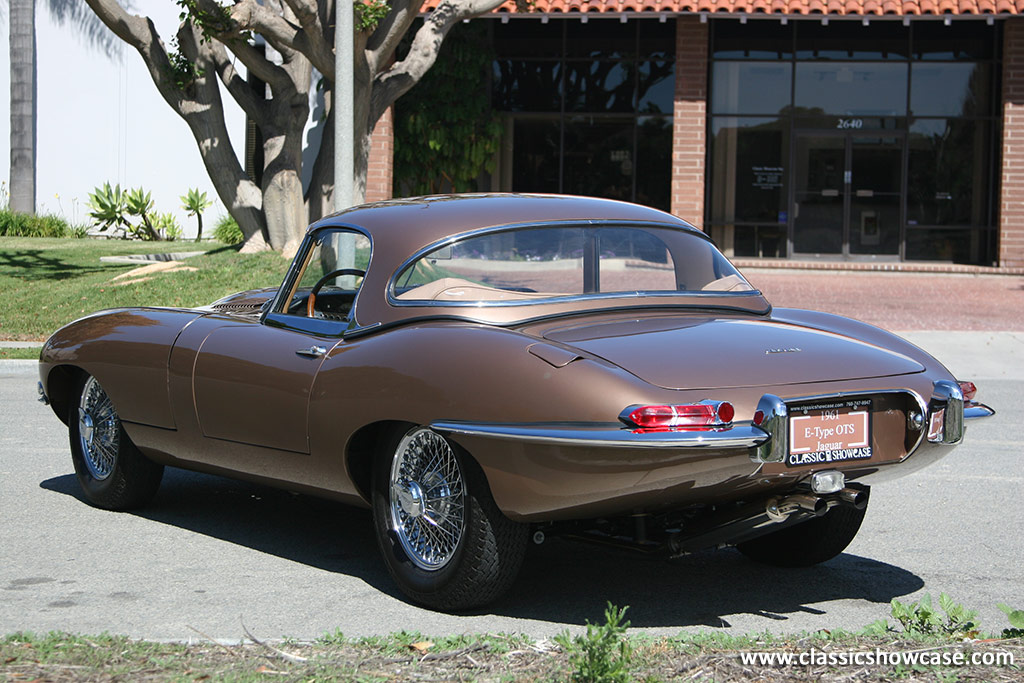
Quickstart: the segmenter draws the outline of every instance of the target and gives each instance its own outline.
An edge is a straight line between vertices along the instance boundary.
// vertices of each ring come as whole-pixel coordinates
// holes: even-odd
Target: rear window
[[[754,290],[708,240],[681,230],[638,226],[584,227],[553,226],[502,231],[472,236],[433,250],[412,262],[396,277],[393,294],[398,303],[407,302],[466,303],[474,305],[535,302],[590,295],[671,295],[713,292],[749,292]]]

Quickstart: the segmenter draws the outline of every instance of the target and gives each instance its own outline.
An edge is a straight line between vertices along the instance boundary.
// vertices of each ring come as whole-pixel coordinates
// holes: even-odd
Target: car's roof
[[[357,206],[326,217],[310,226],[310,231],[335,225],[356,228],[371,237],[372,251],[370,265],[359,294],[355,314],[359,326],[394,323],[423,317],[446,316],[489,323],[508,324],[538,316],[637,304],[624,295],[619,302],[560,300],[523,307],[486,306],[469,309],[453,305],[395,306],[387,298],[388,281],[410,257],[449,238],[477,231],[512,226],[625,223],[655,225],[687,231],[706,239],[705,234],[684,220],[660,210],[620,201],[596,198],[558,195],[489,193],[485,194],[441,195],[392,200]],[[762,314],[770,308],[758,291],[746,295],[724,294],[718,297],[700,296],[700,305],[729,307]],[[694,297],[679,296],[677,301],[663,300],[662,304],[697,305]],[[654,305],[649,299],[643,299],[644,305]]]
[[[655,209],[625,202],[598,198],[558,195],[488,193],[482,194],[438,195],[390,200],[356,206],[328,216],[310,226],[310,230],[329,225],[347,225],[362,228],[374,239],[383,238],[390,243],[403,242],[409,253],[450,236],[474,230],[513,225],[559,222],[621,221],[662,223],[699,232],[689,223],[671,214]]]

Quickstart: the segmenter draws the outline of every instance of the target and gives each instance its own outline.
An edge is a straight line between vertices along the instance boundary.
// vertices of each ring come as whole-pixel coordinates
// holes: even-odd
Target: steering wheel
[[[307,317],[314,317],[314,309],[316,297],[322,287],[330,280],[339,276],[350,275],[360,277],[365,277],[365,270],[354,268],[345,268],[341,269],[337,269],[326,274],[317,281],[310,291],[307,301]]]

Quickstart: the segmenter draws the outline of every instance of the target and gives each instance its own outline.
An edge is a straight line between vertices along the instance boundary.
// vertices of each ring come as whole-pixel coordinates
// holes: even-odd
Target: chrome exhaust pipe
[[[794,494],[781,499],[771,498],[766,502],[765,512],[769,519],[775,522],[780,522],[785,520],[791,515],[799,510],[811,513],[817,517],[824,515],[829,509],[828,501],[821,497],[811,494]]]
[[[840,500],[858,510],[862,510],[866,508],[868,504],[868,499],[869,495],[867,490],[847,487],[837,492]]]

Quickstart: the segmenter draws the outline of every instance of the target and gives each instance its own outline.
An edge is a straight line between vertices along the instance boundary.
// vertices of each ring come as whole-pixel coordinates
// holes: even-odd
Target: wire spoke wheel
[[[84,462],[93,478],[100,481],[107,479],[113,472],[119,450],[120,430],[119,419],[107,394],[93,377],[89,377],[83,388],[78,408],[78,431]]]
[[[399,443],[392,460],[389,487],[390,524],[407,556],[418,567],[427,571],[436,571],[446,566],[454,556],[465,531],[465,486],[463,474],[456,456],[447,442],[442,436],[426,428],[419,428],[405,435]]]

